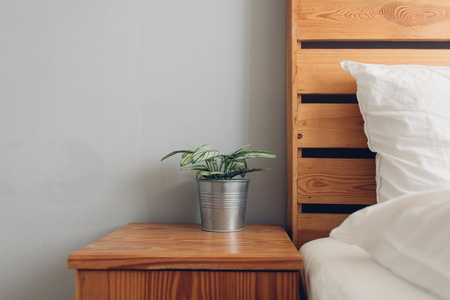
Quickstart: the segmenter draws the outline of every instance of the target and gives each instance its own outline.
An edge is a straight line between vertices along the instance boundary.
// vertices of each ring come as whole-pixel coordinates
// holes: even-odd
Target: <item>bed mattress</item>
[[[381,299],[386,300],[396,300],[401,299],[416,300],[439,300],[440,298],[404,280],[379,264],[365,251],[357,246],[348,244],[344,242],[330,238],[324,238],[309,242],[300,248],[300,253],[303,257],[304,265],[303,284],[309,300],[328,300],[332,299],[347,300],[377,300]]]

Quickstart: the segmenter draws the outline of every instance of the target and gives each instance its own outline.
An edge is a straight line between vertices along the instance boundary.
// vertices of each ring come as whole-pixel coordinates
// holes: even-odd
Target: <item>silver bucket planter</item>
[[[199,199],[200,205],[202,229],[207,231],[224,232],[240,231],[245,229],[245,225],[246,209],[247,203],[248,185],[250,180],[246,179],[235,179],[231,180],[197,180],[198,184]]]

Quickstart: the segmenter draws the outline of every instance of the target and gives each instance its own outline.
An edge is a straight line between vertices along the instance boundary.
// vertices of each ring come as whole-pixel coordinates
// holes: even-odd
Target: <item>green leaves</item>
[[[246,160],[248,158],[275,158],[279,156],[271,152],[259,150],[243,150],[249,146],[249,144],[227,155],[207,145],[204,145],[194,150],[180,150],[174,151],[163,157],[161,161],[166,159],[178,153],[182,153],[182,157],[180,162],[181,170],[197,170],[196,178],[200,180],[206,179],[215,180],[228,180],[239,175],[244,178],[247,173],[252,172],[270,170],[263,168],[248,168]],[[183,167],[189,164],[193,164],[202,163],[203,161],[204,164]]]
[[[187,152],[183,153],[182,158],[180,162],[180,166],[184,166],[188,164],[192,163],[193,151],[191,152]]]
[[[161,159],[161,161],[162,161],[176,154],[180,153],[184,153],[183,156],[188,153],[192,153],[195,151],[191,150],[176,150],[178,151],[174,151],[168,154]]]
[[[269,170],[271,169],[263,168],[242,168],[244,169],[235,170],[230,172],[229,175],[231,178],[240,175],[245,175],[241,177],[243,177],[248,173],[259,171],[264,171]]]
[[[182,170],[192,170],[205,171],[209,171],[209,168],[207,166],[201,165],[196,165],[194,166],[186,167],[179,169]]]
[[[209,179],[217,180],[224,179],[230,179],[232,178],[227,178],[226,174],[222,172],[214,172],[202,171],[198,171],[196,175],[196,179],[200,180]]]
[[[247,164],[245,160],[246,159],[237,159],[239,160],[234,159],[230,161],[228,166],[227,167],[228,169],[233,170],[238,170],[240,169],[247,168]]]
[[[239,160],[250,158],[274,158],[279,157],[275,154],[267,151],[263,151],[257,150],[255,151],[242,151],[236,154],[236,156],[232,159]]]
[[[192,163],[196,163],[204,161],[213,158],[223,155],[222,153],[208,145],[204,145],[196,149],[192,156]]]

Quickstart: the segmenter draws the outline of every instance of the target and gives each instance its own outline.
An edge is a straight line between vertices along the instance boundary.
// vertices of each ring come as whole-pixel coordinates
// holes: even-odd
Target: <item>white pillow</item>
[[[350,73],[357,81],[357,96],[360,108],[365,124],[365,132],[368,138],[368,146],[372,151],[377,153],[376,161],[377,201],[383,202],[395,197],[413,192],[450,187],[450,68],[413,65],[397,65],[391,66],[367,64],[345,61],[341,63],[343,69]]]
[[[377,261],[382,265],[406,280],[445,299],[450,299],[450,190],[436,190],[406,195],[380,204],[374,205],[358,211],[351,215],[337,228],[330,233],[330,237],[358,246],[364,249]]]

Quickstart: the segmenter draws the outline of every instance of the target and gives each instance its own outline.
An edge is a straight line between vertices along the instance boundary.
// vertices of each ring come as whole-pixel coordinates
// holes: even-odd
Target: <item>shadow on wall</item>
[[[249,90],[248,131],[249,141],[254,141],[254,146],[269,150],[278,154],[279,158],[265,162],[272,171],[268,174],[253,174],[252,190],[249,199],[255,208],[249,210],[248,217],[249,221],[255,223],[269,223],[285,225],[286,219],[286,100],[286,3],[278,1],[267,1],[251,0],[250,4],[249,35]]]

